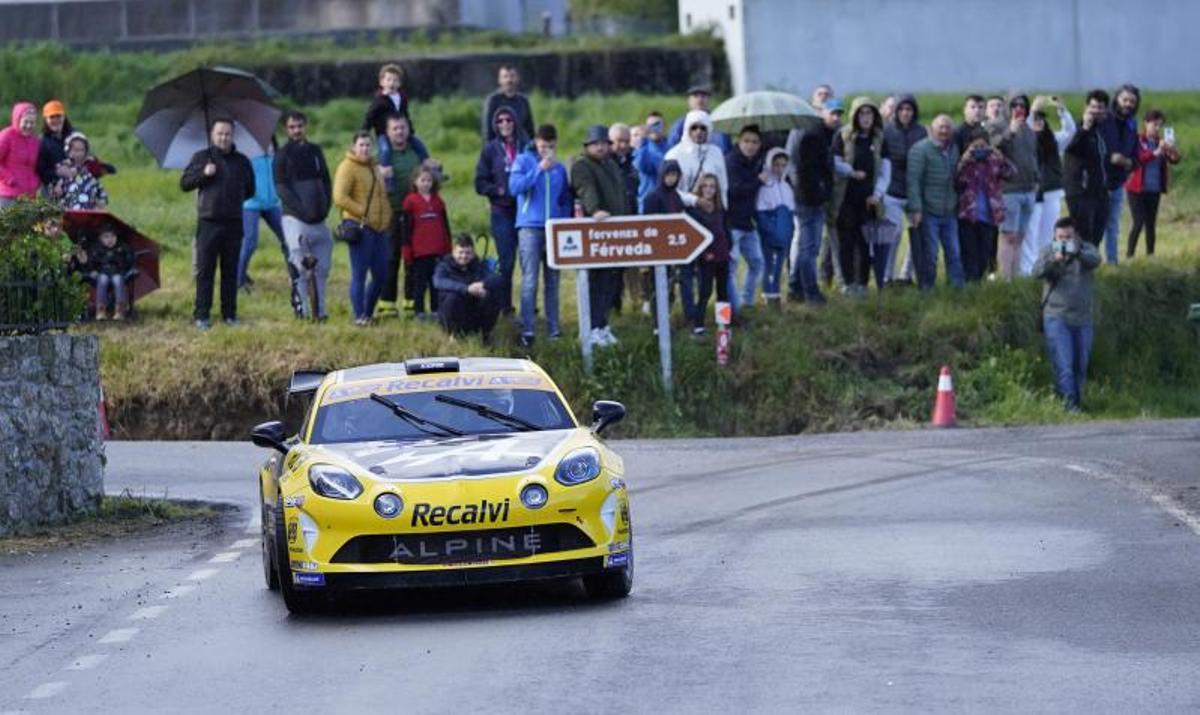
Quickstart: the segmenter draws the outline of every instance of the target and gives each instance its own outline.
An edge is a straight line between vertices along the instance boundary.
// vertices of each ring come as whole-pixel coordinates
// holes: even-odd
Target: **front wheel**
[[[298,615],[319,612],[326,606],[327,600],[325,593],[296,587],[293,582],[288,553],[283,505],[280,497],[275,506],[274,530],[276,578],[286,606],[291,613]]]
[[[268,589],[272,591],[279,590],[279,582],[277,568],[274,557],[273,542],[270,535],[272,525],[265,505],[260,505],[261,513],[260,524],[261,552],[265,583]],[[262,493],[260,478],[260,494]]]
[[[618,570],[609,570],[602,573],[584,576],[583,582],[587,595],[594,600],[613,600],[627,597],[632,590],[634,571],[634,557],[631,545],[628,555],[628,565]]]

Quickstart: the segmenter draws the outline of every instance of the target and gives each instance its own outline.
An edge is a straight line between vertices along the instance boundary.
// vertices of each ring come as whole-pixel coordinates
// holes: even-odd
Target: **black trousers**
[[[989,268],[989,262],[993,256],[992,247],[996,243],[998,231],[995,225],[984,222],[969,221],[958,219],[958,229],[962,262],[965,280],[969,282],[976,282],[981,280]]]
[[[608,316],[614,305],[617,293],[622,289],[622,269],[616,268],[590,269],[588,275],[591,324],[592,328],[603,328],[608,326]]]
[[[435,310],[439,306],[437,294],[432,284],[432,280],[437,264],[441,260],[441,256],[424,256],[419,258],[415,258],[408,268],[407,273],[411,273],[413,278],[413,291],[414,311],[419,314],[426,312],[425,295],[428,291],[429,299],[429,310]]]
[[[1081,239],[1089,242],[1096,246],[1101,245],[1108,218],[1108,196],[1107,192],[1102,195],[1088,195],[1070,196],[1066,198],[1069,215],[1075,222],[1077,226],[1077,232]]]
[[[1155,246],[1157,217],[1160,203],[1161,194],[1157,192],[1144,192],[1140,193],[1126,192],[1132,216],[1132,224],[1128,238],[1127,258],[1134,255],[1140,233],[1144,226],[1146,234],[1146,255],[1153,255]]]
[[[848,285],[867,286],[870,274],[870,260],[868,247],[862,230],[866,217],[862,212],[849,208],[843,207],[839,214],[837,224],[840,264],[844,283]]]
[[[451,292],[441,292],[438,308],[439,321],[447,332],[458,335],[475,332],[488,335],[496,325],[505,297],[505,278],[499,274],[491,274],[484,281],[486,296],[480,299],[467,293]]]
[[[237,266],[243,238],[243,221],[239,218],[227,221],[198,220],[195,249],[196,267],[196,284],[194,320],[209,320],[212,308],[215,275],[219,264],[221,314],[224,319],[236,319],[237,281]]]
[[[387,270],[385,279],[382,285],[379,300],[394,303],[397,299],[398,283],[400,274],[401,250],[407,240],[405,224],[402,218],[395,218],[388,236]],[[405,275],[406,280],[404,296],[411,299],[411,271],[406,270]]]
[[[708,301],[713,292],[715,283],[716,296],[718,301],[729,301],[728,286],[728,277],[730,269],[730,261],[709,262],[702,259],[698,262],[698,296],[692,319],[694,327],[704,327]]]

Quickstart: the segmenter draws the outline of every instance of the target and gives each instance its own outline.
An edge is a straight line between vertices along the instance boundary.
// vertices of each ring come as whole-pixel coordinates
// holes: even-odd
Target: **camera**
[[[1064,240],[1054,240],[1052,243],[1052,252],[1056,254],[1062,254],[1068,256],[1076,255],[1079,251],[1079,247],[1076,241],[1072,240],[1062,241]]]

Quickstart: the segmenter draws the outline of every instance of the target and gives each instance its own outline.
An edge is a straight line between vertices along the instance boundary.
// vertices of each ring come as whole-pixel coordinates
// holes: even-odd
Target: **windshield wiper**
[[[437,401],[474,411],[478,415],[508,426],[520,431],[532,431],[541,430],[541,427],[521,418],[498,411],[486,405],[457,398],[444,394],[438,394],[433,398]]]
[[[376,393],[370,393],[370,399],[389,408],[396,416],[403,419],[414,427],[429,434],[436,434],[440,433],[444,435],[461,436],[466,434],[462,431],[422,417],[393,401]],[[428,429],[425,425],[435,428],[434,430]]]

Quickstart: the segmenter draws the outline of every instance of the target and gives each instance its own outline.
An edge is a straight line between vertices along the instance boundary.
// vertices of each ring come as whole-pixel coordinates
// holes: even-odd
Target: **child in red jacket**
[[[438,306],[435,290],[432,285],[432,278],[438,261],[451,251],[451,234],[446,207],[438,192],[439,182],[437,174],[432,167],[422,164],[415,169],[412,175],[410,191],[403,200],[402,209],[407,215],[409,230],[409,242],[402,249],[404,262],[410,266],[414,277],[413,294],[415,312],[418,319],[428,319],[430,315],[435,314]],[[429,313],[426,312],[425,293],[429,294]]]

